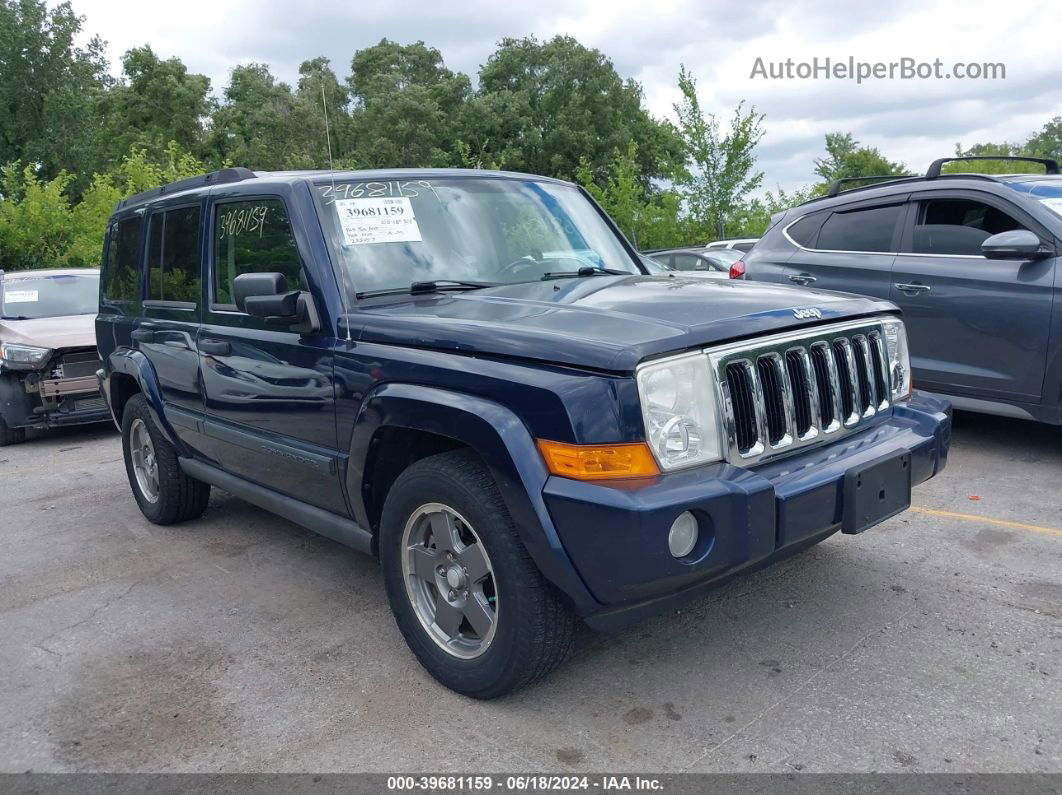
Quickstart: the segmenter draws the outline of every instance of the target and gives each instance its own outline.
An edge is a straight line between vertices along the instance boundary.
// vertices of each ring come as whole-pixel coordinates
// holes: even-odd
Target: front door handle
[[[802,285],[806,285],[815,282],[817,278],[807,274],[795,274],[788,276],[788,279]]]
[[[231,345],[228,341],[208,339],[201,339],[198,343],[198,347],[201,352],[208,355],[225,356],[231,354]]]
[[[136,328],[129,333],[133,341],[144,343],[153,343],[155,340],[155,331],[149,328]]]
[[[932,286],[916,283],[895,283],[895,288],[903,292],[916,294],[930,291]]]

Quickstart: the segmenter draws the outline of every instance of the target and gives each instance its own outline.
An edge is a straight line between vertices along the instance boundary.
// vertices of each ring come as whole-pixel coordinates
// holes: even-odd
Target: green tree
[[[837,179],[853,179],[863,177],[901,175],[906,173],[906,166],[901,162],[890,161],[874,147],[861,146],[851,133],[834,132],[825,134],[826,157],[815,159],[815,173],[824,180],[816,188],[823,194],[831,182]]]
[[[472,92],[468,76],[446,69],[439,51],[420,42],[404,46],[383,38],[378,44],[355,53],[348,82],[352,104],[352,155],[363,167],[409,167],[448,166],[460,160],[454,143],[462,137],[458,125],[462,107]]]
[[[105,93],[101,102],[101,109],[106,122],[100,131],[109,167],[118,163],[132,148],[145,149],[154,157],[162,158],[170,141],[174,141],[185,151],[202,154],[205,146],[205,122],[215,105],[210,96],[210,81],[206,76],[190,73],[178,57],[161,60],[148,45],[130,50],[123,57],[123,79]]]
[[[611,61],[598,50],[585,47],[572,37],[558,36],[543,43],[532,37],[521,39],[505,38],[480,70],[478,93],[468,112],[465,125],[467,138],[474,151],[482,153],[483,160],[504,163],[506,168],[568,179],[576,179],[581,159],[585,158],[595,173],[607,170],[616,150],[624,150],[631,139],[638,142],[638,164],[645,188],[652,177],[671,177],[681,162],[681,143],[670,124],[655,120],[643,106],[642,88],[633,80],[622,80]]]
[[[687,231],[681,217],[681,198],[673,191],[652,191],[647,197],[637,157],[638,145],[631,140],[625,149],[615,151],[609,174],[596,180],[588,159],[584,157],[580,162],[577,178],[606,211],[637,249],[660,248],[683,245]]]
[[[128,195],[203,172],[205,168],[203,163],[170,141],[162,158],[155,161],[142,149],[130,150],[113,174],[94,174],[77,201],[72,195],[73,175],[63,172],[50,179],[43,178],[31,167],[14,161],[0,169],[0,269],[19,270],[41,267],[76,266],[99,267],[101,260],[103,235],[107,221],[117,201]]]
[[[751,107],[746,112],[743,101],[735,108],[729,128],[725,135],[721,133],[719,121],[714,115],[703,111],[698,97],[696,81],[683,66],[679,75],[679,85],[683,98],[674,108],[678,119],[678,129],[685,146],[689,162],[687,172],[679,181],[691,215],[720,237],[724,236],[727,225],[745,195],[757,188],[762,183],[763,173],[754,171],[755,161],[753,151],[764,134],[762,124],[764,116]]]
[[[726,230],[726,237],[760,237],[766,232],[773,216],[815,197],[818,193],[814,185],[787,192],[779,186],[776,193],[767,191],[763,197],[750,199],[739,206]]]
[[[108,82],[103,42],[94,37],[82,48],[74,44],[82,29],[82,18],[74,14],[68,1],[49,9],[43,0],[0,0],[0,163],[15,161],[36,165],[35,176],[49,181],[61,174],[88,174],[96,163],[99,128],[98,102]]]

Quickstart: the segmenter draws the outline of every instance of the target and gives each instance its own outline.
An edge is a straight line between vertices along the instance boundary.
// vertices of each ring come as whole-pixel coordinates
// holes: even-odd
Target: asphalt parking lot
[[[914,509],[858,537],[835,537],[796,558],[732,582],[690,607],[612,635],[584,634],[572,659],[546,682],[490,704],[471,701],[440,688],[416,663],[392,622],[376,562],[217,491],[203,520],[165,529],[143,520],[128,491],[117,434],[107,427],[68,430],[0,452],[0,771],[580,771],[1062,771],[1062,429],[1002,419],[958,414],[949,470],[916,491]]]

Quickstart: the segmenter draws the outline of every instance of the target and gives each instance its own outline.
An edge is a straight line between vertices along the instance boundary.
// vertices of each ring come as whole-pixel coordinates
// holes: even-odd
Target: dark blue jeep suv
[[[774,224],[745,259],[745,279],[852,292],[892,301],[900,307],[909,333],[914,380],[920,388],[946,396],[958,408],[1062,424],[1062,303],[1056,299],[1062,285],[1062,178],[1056,161],[1025,158],[1046,166],[1046,174],[989,175],[940,172],[945,162],[1004,158],[947,158],[933,162],[924,176],[875,178],[879,183],[844,191],[846,179],[833,184],[825,197],[802,204],[773,219]]]
[[[494,697],[542,677],[566,656],[579,618],[606,629],[679,604],[736,572],[771,562],[834,534],[860,532],[908,507],[912,487],[942,470],[948,450],[950,419],[947,403],[912,391],[904,327],[892,303],[785,287],[650,276],[612,222],[582,189],[556,180],[500,172],[434,171],[259,173],[230,168],[138,195],[119,203],[108,226],[97,329],[101,386],[121,433],[131,490],[145,517],[162,525],[198,517],[213,485],[352,547],[378,555],[397,624],[417,657],[444,685],[476,697]]]

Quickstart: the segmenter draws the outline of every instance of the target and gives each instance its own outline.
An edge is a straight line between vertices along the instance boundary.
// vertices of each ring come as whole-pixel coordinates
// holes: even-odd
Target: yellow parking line
[[[909,511],[931,516],[983,523],[1053,536],[1062,538],[1062,529],[1043,526],[970,514],[937,509],[926,508],[918,506],[912,506]]]

